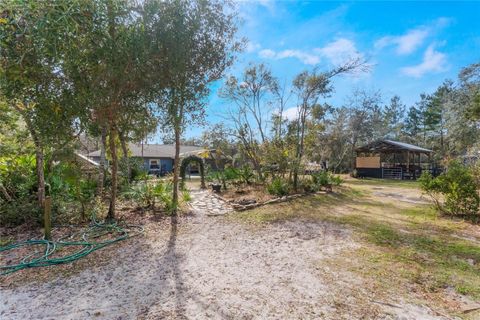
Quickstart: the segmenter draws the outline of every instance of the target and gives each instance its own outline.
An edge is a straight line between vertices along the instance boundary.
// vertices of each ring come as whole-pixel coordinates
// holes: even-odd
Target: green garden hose
[[[125,225],[121,227],[115,222],[110,223],[104,222],[98,222],[93,215],[91,224],[87,229],[61,238],[56,241],[52,241],[44,239],[34,240],[29,240],[0,247],[0,255],[4,255],[13,250],[27,246],[31,247],[33,252],[23,257],[18,259],[16,263],[0,266],[0,275],[6,275],[26,268],[41,267],[69,263],[79,259],[97,250],[114,243],[134,236],[143,232],[143,227],[136,225]],[[59,254],[63,248],[72,247],[80,247],[75,252],[62,256],[53,256]],[[111,236],[106,240],[94,240],[105,236]],[[38,246],[43,246],[43,250],[38,251],[34,248]],[[70,239],[78,239],[76,240],[68,240]]]

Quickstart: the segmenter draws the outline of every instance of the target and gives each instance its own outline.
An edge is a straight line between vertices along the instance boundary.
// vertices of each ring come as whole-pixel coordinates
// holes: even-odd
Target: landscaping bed
[[[269,194],[263,185],[253,185],[240,189],[229,189],[219,192],[220,193],[212,192],[215,196],[227,202],[237,211],[242,211],[258,207],[263,205],[282,202],[308,195],[313,194],[312,192],[290,192],[289,194],[281,196]],[[319,191],[315,194],[325,193],[325,191]],[[331,190],[331,188],[326,188],[327,190]]]

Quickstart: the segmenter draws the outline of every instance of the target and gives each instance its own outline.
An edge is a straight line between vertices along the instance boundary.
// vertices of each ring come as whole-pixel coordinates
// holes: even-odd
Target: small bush
[[[182,191],[182,198],[183,202],[187,203],[191,201],[192,199],[192,197],[189,191],[190,190],[185,189],[183,190]]]
[[[121,158],[119,162],[119,170],[122,178],[127,178],[125,182],[134,181],[145,180],[145,175],[148,175],[148,170],[145,169],[143,159],[134,157],[130,157],[128,158]],[[130,168],[130,175],[128,178],[128,165]]]
[[[313,183],[317,186],[322,186],[320,187],[326,186],[330,184],[330,179],[329,172],[325,171],[320,171],[322,172],[316,173],[311,175]]]
[[[24,223],[31,223],[40,224],[41,222],[42,212],[40,208],[37,203],[37,198],[33,195],[29,196],[20,198],[13,201],[4,201],[0,198],[0,225],[5,226],[15,226],[20,225]]]
[[[307,179],[303,181],[302,182],[302,187],[305,193],[310,193],[319,191],[319,186],[314,183],[312,179]]]
[[[326,186],[333,185],[337,186],[343,183],[344,182],[342,178],[340,176],[336,176],[330,172],[326,171],[321,171],[321,172],[314,174],[312,174],[312,180],[314,185],[319,189]]]
[[[150,183],[146,182],[137,182],[130,187],[123,191],[121,196],[128,200],[132,200],[137,203],[137,205],[143,208],[153,208],[155,204],[155,199],[154,188]]]
[[[283,196],[288,195],[290,190],[290,186],[287,181],[284,180],[278,177],[273,179],[271,183],[267,185],[267,189],[268,193],[274,195],[279,196]]]
[[[236,171],[238,172],[237,176],[238,175],[239,182],[245,184],[250,185],[253,181],[255,177],[255,175],[253,171],[250,166],[243,166],[240,170]]]
[[[215,182],[222,185],[223,189],[227,189],[228,184],[233,183],[237,180],[239,179],[239,171],[233,167],[229,167],[224,170],[220,171],[213,171],[209,173],[207,177],[207,181]]]
[[[453,160],[448,166],[448,170],[435,178],[428,172],[424,172],[419,179],[420,185],[423,191],[433,199],[438,209],[447,214],[454,215],[464,214],[467,215],[474,215],[478,214],[480,203],[480,198],[477,191],[477,187],[472,170]],[[443,196],[444,201],[441,200]]]
[[[134,201],[141,207],[145,208],[154,209],[157,202],[163,205],[163,207],[167,209],[171,207],[173,186],[171,182],[165,181],[160,180],[155,184],[148,181],[144,181],[138,182],[134,184],[129,188],[122,193],[123,197]]]
[[[340,184],[344,183],[344,180],[339,176],[338,175],[336,176],[332,174],[330,178],[331,184],[337,186],[342,185]]]
[[[17,225],[25,222],[42,224],[42,209],[38,207],[37,194],[37,182],[35,160],[34,156],[23,155],[15,157],[0,157],[0,179],[2,186],[2,192],[0,192],[0,224],[5,225]],[[66,223],[77,222],[80,218],[85,219],[91,207],[96,187],[96,180],[84,175],[80,164],[70,158],[66,157],[59,162],[45,168],[45,179],[46,195],[52,197],[52,223]]]

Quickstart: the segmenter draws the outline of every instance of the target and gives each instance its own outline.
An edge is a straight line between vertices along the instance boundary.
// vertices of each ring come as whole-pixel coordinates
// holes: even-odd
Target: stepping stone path
[[[233,208],[229,204],[222,200],[216,197],[206,190],[195,190],[191,191],[192,201],[189,203],[192,207],[193,211],[210,216],[216,216],[225,214],[233,211]]]

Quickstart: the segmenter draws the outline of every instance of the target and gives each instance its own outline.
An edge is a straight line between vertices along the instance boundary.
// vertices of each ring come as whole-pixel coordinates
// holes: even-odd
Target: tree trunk
[[[110,201],[109,208],[107,216],[107,220],[115,220],[115,211],[117,191],[117,184],[118,160],[115,140],[117,132],[115,126],[111,124],[109,132],[109,146],[112,160],[111,163],[111,184]]]
[[[264,177],[262,172],[261,165],[257,162],[259,161],[255,160],[253,162],[254,168],[257,173],[259,180],[262,181],[264,180]]]
[[[180,145],[180,124],[176,123],[174,128],[175,134],[175,154],[174,163],[173,190],[172,201],[173,203],[173,215],[177,215],[178,199],[178,195],[179,175]]]
[[[37,133],[28,117],[24,115],[24,119],[34,142],[35,150],[37,181],[37,198],[39,205],[43,210],[45,201],[45,186],[44,163],[44,158],[43,147]]]
[[[442,157],[446,157],[445,156],[444,139],[443,126],[441,126],[440,133],[440,139],[441,149]]]
[[[41,141],[29,117],[23,110],[16,106],[17,111],[21,114],[29,131],[35,146],[36,163],[37,183],[37,197],[39,205],[42,210],[44,209],[45,201],[45,187],[44,164],[44,159],[43,146]]]
[[[131,180],[131,168],[129,159],[128,154],[128,149],[126,140],[124,135],[123,132],[119,131],[119,141],[120,139],[123,155],[123,157],[122,158],[126,166],[127,172],[127,181],[130,182]]]
[[[296,192],[298,188],[298,178],[299,170],[303,156],[304,140],[305,133],[306,111],[306,107],[304,104],[300,113],[300,122],[299,124],[300,128],[297,132],[298,141],[296,158],[294,171],[293,178],[293,187]]]
[[[38,139],[34,138],[35,144],[36,164],[36,168],[38,184],[38,188],[37,195],[39,204],[41,208],[44,208],[45,200],[45,187],[44,164],[44,158],[43,149],[40,142],[39,143]]]
[[[97,189],[97,196],[102,196],[105,181],[106,171],[106,159],[107,131],[105,126],[103,126],[102,129],[101,133],[100,154],[100,162],[98,178]]]
[[[351,165],[351,172],[353,172],[356,168],[356,150],[355,152],[356,147],[356,143],[353,143],[351,146],[351,152],[352,156]]]
[[[1,191],[3,195],[6,200],[6,201],[11,202],[12,200],[12,198],[5,187],[1,181],[0,182],[0,191]]]

